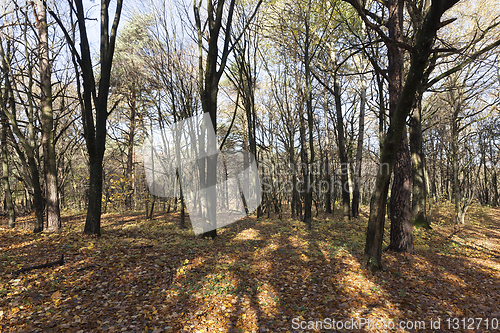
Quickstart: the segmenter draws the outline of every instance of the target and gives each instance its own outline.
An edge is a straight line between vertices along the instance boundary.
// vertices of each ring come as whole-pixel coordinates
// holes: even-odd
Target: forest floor
[[[191,230],[179,230],[178,214],[158,215],[150,222],[142,214],[103,215],[102,236],[98,238],[83,236],[84,215],[64,216],[61,234],[32,234],[25,229],[8,230],[4,224],[0,229],[0,332],[326,332],[331,324],[345,326],[338,332],[418,332],[494,332],[500,330],[500,209],[473,207],[468,214],[467,224],[457,231],[452,222],[453,207],[444,203],[432,212],[432,230],[414,230],[416,253],[412,255],[383,252],[384,270],[373,272],[360,268],[368,211],[364,208],[360,218],[344,223],[339,215],[321,215],[313,221],[313,231],[307,231],[302,222],[289,218],[248,218],[220,230],[216,240],[204,240],[194,236]],[[11,273],[19,269],[57,260],[64,253],[64,265],[34,270],[16,275]],[[388,241],[390,226],[387,222],[386,237]]]

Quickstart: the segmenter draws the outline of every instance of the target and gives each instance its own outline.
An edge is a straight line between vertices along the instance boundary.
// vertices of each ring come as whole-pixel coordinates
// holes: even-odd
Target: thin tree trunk
[[[31,179],[31,184],[33,188],[33,203],[35,211],[35,224],[33,232],[37,233],[43,231],[44,225],[43,214],[44,216],[44,206],[40,182],[37,159],[37,150],[34,149],[35,145],[34,118],[34,109],[32,95],[33,80],[32,69],[32,65],[28,63],[28,89],[27,93],[28,107],[28,132],[29,140],[26,138],[17,125],[16,120],[16,105],[13,91],[9,75],[10,73],[10,68],[7,62],[9,55],[5,54],[2,43],[0,43],[0,56],[2,59],[2,65],[5,78],[5,99],[9,100],[10,113],[6,109],[1,111],[8,117],[12,126],[13,131],[24,148],[27,158]],[[25,43],[26,41],[26,33],[25,35]]]
[[[6,211],[8,218],[8,228],[15,228],[15,222],[16,216],[13,201],[9,180],[8,150],[7,143],[7,132],[8,120],[6,116],[4,111],[2,109],[1,120],[1,135],[0,139],[1,143],[2,165],[2,183],[4,191],[4,210]]]
[[[459,177],[459,172],[458,149],[458,128],[459,126],[458,121],[458,117],[460,105],[456,104],[453,112],[452,125],[452,134],[451,132],[452,140],[452,160],[453,184],[454,200],[456,212],[456,223],[461,225],[464,220],[462,216],[461,201],[461,197]]]
[[[358,217],[359,215],[360,194],[361,180],[362,155],[363,151],[364,129],[365,108],[366,102],[366,84],[364,80],[361,93],[360,105],[359,126],[359,130],[357,147],[356,158],[356,164],[355,171],[353,175],[354,179],[354,184],[352,206],[352,217]]]
[[[343,208],[343,213],[344,219],[351,219],[350,198],[349,184],[348,169],[349,165],[345,145],[344,125],[343,120],[341,101],[341,96],[340,87],[338,83],[336,76],[334,79],[334,95],[336,111],[337,127],[337,136],[339,156],[341,167],[341,188]]]
[[[302,183],[301,193],[302,195],[302,199],[304,203],[304,208],[301,203],[300,208],[300,216],[305,222],[305,217],[306,213],[305,212],[307,208],[305,207],[307,200],[306,195],[307,197],[306,188],[309,177],[308,176],[309,171],[308,160],[308,155],[307,151],[305,122],[304,118],[303,109],[303,104],[301,101],[299,108],[299,114],[300,122],[299,120],[300,131],[299,129],[301,148],[300,155],[301,159]],[[304,215],[301,214],[304,210]]]
[[[51,74],[51,68],[49,56],[48,35],[48,29],[46,15],[46,9],[42,0],[37,0],[38,19],[37,23],[39,34],[39,45],[40,71],[41,101],[42,115],[41,119],[42,131],[42,144],[44,159],[44,169],[45,189],[47,220],[47,232],[56,232],[60,230],[61,226],[59,199],[57,183],[57,170],[54,133],[52,99]]]
[[[135,183],[134,166],[134,160],[135,150],[134,146],[135,140],[136,114],[136,97],[135,84],[132,88],[131,97],[129,103],[130,110],[129,119],[130,124],[129,129],[128,138],[126,174],[127,180],[127,190],[125,202],[126,206],[128,210],[133,210],[134,204],[133,200]]]
[[[312,103],[312,88],[310,63],[311,59],[310,48],[310,21],[311,1],[309,0],[307,4],[307,9],[305,21],[305,43],[304,56],[305,78],[306,83],[305,95],[308,124],[309,155],[309,160],[306,161],[307,165],[304,182],[305,186],[304,215],[304,221],[309,231],[312,227],[312,214],[313,180],[314,175],[311,169],[315,159],[315,155],[313,133],[313,127],[314,119]],[[303,149],[307,149],[304,146]]]

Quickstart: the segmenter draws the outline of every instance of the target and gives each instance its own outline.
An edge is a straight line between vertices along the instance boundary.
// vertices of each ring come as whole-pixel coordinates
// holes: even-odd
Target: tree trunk
[[[462,215],[461,204],[461,195],[459,177],[459,172],[458,149],[458,127],[459,129],[458,117],[460,106],[457,101],[451,100],[455,103],[458,103],[454,107],[452,121],[452,134],[451,132],[452,139],[452,161],[453,183],[454,201],[456,212],[456,223],[461,225],[464,220]]]
[[[400,252],[413,252],[413,239],[411,221],[411,162],[410,158],[406,130],[406,126],[402,132],[402,136],[397,149],[396,158],[394,165],[394,180],[391,191],[389,215],[390,213],[391,227],[390,245],[388,249]],[[389,63],[388,67],[389,89],[389,113],[391,121],[396,109],[401,92],[403,80],[404,62],[404,51],[396,45],[388,44],[388,59]],[[397,41],[403,41],[403,22],[404,0],[389,0],[388,4],[389,16],[388,23],[389,37]]]
[[[430,229],[430,224],[426,214],[426,184],[424,156],[422,144],[421,103],[421,94],[419,93],[416,102],[416,106],[410,119],[410,146],[412,173],[412,206],[411,221],[413,226]]]
[[[305,78],[305,96],[308,126],[309,154],[309,160],[306,162],[307,166],[306,179],[304,179],[305,188],[304,217],[304,221],[309,231],[312,227],[312,214],[313,180],[314,174],[311,169],[314,163],[315,155],[313,133],[314,116],[312,102],[312,82],[310,64],[311,66],[310,41],[310,21],[311,1],[307,1],[307,8],[305,20],[305,35],[304,56]]]
[[[129,210],[133,210],[134,204],[133,200],[135,183],[134,166],[134,157],[135,151],[134,147],[135,139],[136,113],[136,96],[135,85],[132,85],[131,97],[128,104],[130,108],[129,120],[130,124],[129,129],[128,138],[126,174],[127,180],[127,191],[125,201],[126,208]]]
[[[13,202],[12,194],[9,181],[8,151],[7,142],[7,132],[8,120],[5,114],[4,110],[2,110],[1,119],[1,135],[0,139],[1,143],[2,165],[2,183],[4,191],[4,209],[8,216],[8,228],[15,228],[15,218],[16,220],[15,210]]]
[[[101,236],[100,228],[102,201],[102,191],[103,175],[102,158],[97,157],[90,157],[89,174],[88,206],[84,230],[85,234]]]
[[[359,215],[360,194],[361,180],[362,155],[363,151],[364,129],[365,108],[366,102],[366,83],[363,78],[363,84],[360,99],[359,131],[358,137],[356,157],[356,164],[355,171],[353,175],[354,179],[354,184],[352,206],[352,217],[358,217]]]
[[[305,218],[307,209],[306,204],[307,206],[307,190],[306,188],[309,177],[309,171],[308,158],[306,138],[306,134],[305,121],[303,111],[303,104],[301,101],[299,108],[299,114],[300,122],[299,120],[300,131],[299,129],[301,147],[300,154],[301,159],[302,183],[302,187],[300,191],[302,195],[302,199],[304,203],[304,207],[300,206],[300,215],[304,222]],[[302,216],[303,210],[304,214]]]
[[[402,137],[399,145],[394,164],[394,180],[390,200],[390,217],[391,223],[390,244],[388,249],[392,251],[413,253],[414,248],[413,243],[412,225],[410,221],[411,215],[411,162],[409,157],[408,146],[406,138],[406,131],[404,127]]]
[[[343,213],[344,219],[351,219],[350,201],[349,180],[348,173],[348,169],[349,165],[345,145],[344,125],[343,120],[341,101],[341,96],[340,87],[338,83],[336,76],[334,79],[334,95],[336,111],[337,128],[337,136],[339,156],[341,167],[341,188],[343,207]]]
[[[39,39],[40,77],[41,102],[42,114],[41,118],[42,132],[42,144],[44,159],[44,169],[45,189],[47,220],[47,232],[56,232],[60,230],[61,226],[59,199],[57,183],[57,170],[54,133],[52,99],[51,74],[51,68],[49,56],[48,35],[48,29],[46,15],[46,9],[42,0],[37,0],[37,11],[38,18],[37,25],[39,33]]]

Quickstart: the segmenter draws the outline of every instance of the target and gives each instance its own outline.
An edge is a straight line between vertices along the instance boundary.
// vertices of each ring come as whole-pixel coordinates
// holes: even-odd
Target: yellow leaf
[[[62,297],[62,293],[59,291],[57,291],[53,293],[51,297],[53,300],[57,300],[61,298]]]

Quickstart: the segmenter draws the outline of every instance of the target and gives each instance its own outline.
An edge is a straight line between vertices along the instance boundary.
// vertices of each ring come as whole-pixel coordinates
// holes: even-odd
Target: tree
[[[364,267],[371,265],[377,268],[383,267],[381,257],[384,228],[386,200],[397,147],[400,143],[403,131],[406,124],[406,119],[415,101],[416,93],[424,78],[424,73],[427,67],[437,32],[441,25],[440,21],[443,13],[456,4],[459,0],[437,0],[432,2],[428,10],[423,13],[424,19],[422,24],[417,31],[414,38],[414,43],[411,49],[411,58],[410,67],[402,90],[397,102],[383,145],[380,158],[380,166],[377,173],[376,186],[371,198],[370,211],[365,249],[362,263]],[[364,16],[364,11],[356,1],[358,11]],[[366,19],[367,25],[372,24]]]
[[[106,127],[107,119],[111,111],[108,111],[108,95],[110,87],[110,81],[117,31],[122,9],[123,0],[117,0],[114,18],[110,31],[109,22],[109,0],[101,0],[100,33],[100,76],[96,82],[92,61],[92,57],[86,27],[86,15],[82,0],[75,0],[74,4],[76,8],[76,17],[79,33],[80,53],[76,47],[76,41],[72,39],[70,35],[58,16],[49,8],[50,13],[63,31],[74,60],[77,73],[77,84],[79,88],[83,80],[83,95],[79,90],[79,95],[85,141],[89,158],[89,178],[88,207],[84,232],[87,234],[101,236],[100,226],[102,199],[103,175],[103,161],[106,139]]]
[[[148,29],[151,25],[151,17],[144,15],[137,15],[132,18],[121,31],[117,38],[113,69],[111,75],[112,94],[117,96],[118,101],[124,99],[128,108],[128,114],[120,113],[119,118],[125,117],[128,123],[128,131],[125,135],[126,147],[126,158],[124,176],[126,180],[124,198],[126,208],[130,210],[134,209],[135,171],[135,148],[138,123],[140,117],[138,107],[145,99],[143,95],[149,85],[150,89],[152,85],[147,82],[151,80],[148,67],[145,62],[147,58],[144,54],[144,49],[148,49],[151,36],[148,33]],[[153,54],[158,50],[154,49]]]
[[[209,114],[215,133],[217,129],[217,98],[219,87],[219,82],[225,69],[228,57],[233,48],[235,43],[241,38],[241,35],[236,38],[231,47],[231,28],[236,0],[230,0],[227,10],[227,17],[224,25],[223,19],[225,11],[225,0],[219,1],[207,0],[207,15],[206,22],[202,24],[200,15],[201,3],[195,1],[193,6],[197,36],[198,49],[199,77],[198,82],[202,107],[204,112]],[[217,155],[209,153],[216,150],[217,142],[210,142],[206,142],[209,154],[207,158],[200,161],[200,179],[205,184],[204,187],[214,186],[217,182]],[[207,201],[207,211],[209,224],[216,221],[216,196],[211,196]],[[204,233],[202,237],[210,237],[215,238],[217,235],[215,224],[210,226],[211,231]],[[208,45],[206,55],[203,55],[205,29],[208,29],[207,34],[207,41]],[[250,17],[249,22],[251,22],[263,0],[259,0],[252,15]],[[224,40],[221,52],[219,52],[219,39],[222,31]],[[200,149],[206,150],[204,139],[200,143]]]
[[[15,135],[19,141],[13,140],[15,149],[22,163],[27,165],[28,172],[29,176],[26,177],[26,183],[32,186],[33,204],[35,211],[35,224],[33,232],[37,233],[43,231],[44,227],[44,205],[41,186],[40,182],[38,149],[39,145],[37,141],[35,104],[33,91],[34,83],[33,69],[35,64],[29,43],[28,24],[25,24],[20,32],[23,35],[17,39],[14,35],[8,36],[1,31],[2,41],[5,40],[6,44],[5,49],[3,43],[0,43],[0,56],[2,59],[2,71],[5,82],[3,112],[8,119]],[[18,75],[14,75],[14,71],[11,66],[14,62],[15,58],[15,54],[18,50],[14,45],[14,41],[21,41],[21,43],[26,63],[26,71],[15,69]],[[18,104],[25,109],[27,124],[27,130],[23,132],[18,120]],[[20,8],[16,13],[15,20],[21,22],[23,19],[28,22],[28,17],[26,11]],[[16,88],[16,76],[21,76],[18,80],[21,87],[25,88],[24,90]],[[15,92],[18,92],[19,99],[16,100]],[[21,95],[26,102],[22,104]]]

